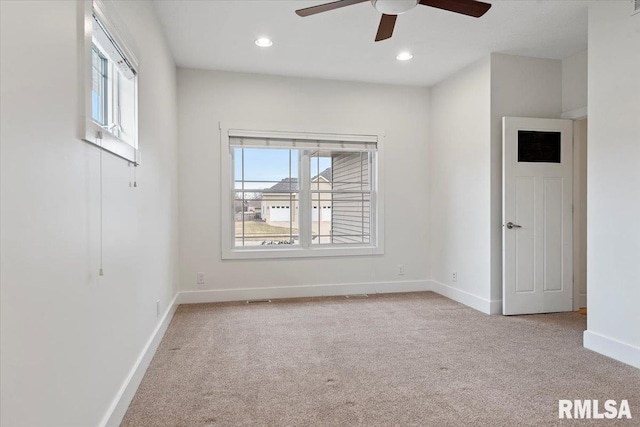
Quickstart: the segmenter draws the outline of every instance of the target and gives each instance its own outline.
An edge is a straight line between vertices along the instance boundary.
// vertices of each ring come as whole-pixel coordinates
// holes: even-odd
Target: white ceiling
[[[385,41],[373,43],[381,15],[367,2],[304,18],[297,16],[294,10],[331,1],[221,0],[156,0],[155,6],[177,64],[182,67],[371,82],[430,86],[463,67],[492,52],[559,59],[563,59],[587,48],[587,1],[573,0],[484,0],[494,4],[485,16],[478,19],[419,5],[414,9],[398,17],[393,37]],[[275,44],[267,49],[254,46],[254,39],[263,36],[271,38]],[[396,53],[408,49],[415,55],[412,61],[401,62],[395,59]]]

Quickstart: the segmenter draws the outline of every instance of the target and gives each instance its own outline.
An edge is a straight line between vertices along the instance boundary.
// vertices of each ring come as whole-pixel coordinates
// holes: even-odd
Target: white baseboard
[[[213,290],[180,292],[176,295],[141,352],[124,382],[98,426],[104,427],[119,426],[166,331],[179,304],[236,301],[269,298],[269,299],[362,294],[430,291],[430,281],[400,281],[389,282],[335,285],[307,286]]]
[[[209,303],[216,302],[239,301],[258,299],[300,298],[305,297],[334,296],[361,294],[392,293],[405,292],[432,291],[487,314],[502,314],[502,300],[487,300],[436,281],[420,280],[418,281],[406,281],[327,285],[314,285],[279,287],[184,291],[178,294],[177,304]]]
[[[403,281],[326,285],[316,285],[258,288],[208,290],[188,291],[179,292],[169,306],[158,325],[149,339],[99,425],[103,427],[119,426],[165,333],[179,304],[207,303],[259,299],[270,299],[369,294],[432,291],[456,301],[488,314],[496,314],[501,313],[501,301],[489,301],[438,282],[426,280]]]
[[[129,406],[156,351],[160,343],[177,308],[176,300],[178,299],[179,292],[174,298],[144,347],[126,379],[115,397],[112,403],[99,425],[102,427],[119,426]]]
[[[585,330],[583,336],[583,344],[585,348],[596,352],[624,363],[640,369],[640,348],[614,339],[588,330]]]
[[[241,301],[259,299],[270,299],[349,295],[427,291],[431,291],[431,282],[426,280],[383,282],[330,285],[314,285],[279,287],[207,290],[187,291],[180,292],[176,303],[181,304],[206,303],[232,301]]]
[[[467,292],[436,281],[431,281],[432,285],[431,284],[432,291],[455,301],[461,303],[486,314],[502,314],[502,300],[488,300]]]
[[[348,284],[330,285],[313,285],[278,287],[184,291],[178,294],[177,304],[188,304],[251,300],[258,299],[270,299],[333,296],[364,294],[389,293],[427,291],[432,291],[487,314],[502,314],[502,300],[488,300],[435,281],[419,280],[417,281],[404,281]]]
[[[259,299],[270,299],[386,293],[432,291],[487,314],[502,314],[502,300],[488,300],[439,282],[426,280],[415,280],[405,281],[328,285],[318,285],[279,287],[186,291],[180,292],[176,295],[146,344],[108,410],[99,425],[102,427],[119,426],[166,331],[179,304],[205,303]],[[604,336],[590,331],[584,331],[584,347],[640,369],[640,348]]]

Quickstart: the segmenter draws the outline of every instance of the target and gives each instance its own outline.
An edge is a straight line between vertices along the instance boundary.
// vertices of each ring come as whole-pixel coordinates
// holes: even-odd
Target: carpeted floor
[[[586,317],[576,313],[508,317],[488,316],[430,292],[420,293],[376,295],[365,298],[325,298],[277,301],[262,304],[228,303],[180,306],[123,421],[122,426],[526,426],[568,425],[640,426],[640,371],[582,348],[582,333],[586,326]],[[558,399],[628,399],[633,420],[558,420]]]

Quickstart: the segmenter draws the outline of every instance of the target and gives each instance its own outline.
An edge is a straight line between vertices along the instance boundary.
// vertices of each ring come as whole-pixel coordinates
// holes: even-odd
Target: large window
[[[133,163],[139,163],[138,149],[137,96],[138,62],[130,47],[130,38],[119,20],[114,4],[108,1],[95,0],[91,2],[85,2],[85,47],[87,71],[86,75],[84,127],[82,138]]]
[[[223,168],[232,178],[231,182],[226,181],[224,192],[229,192],[232,206],[226,205],[223,209],[230,221],[223,221],[223,235],[227,235],[223,252],[229,258],[255,257],[336,255],[380,253],[381,249],[378,233],[379,208],[376,203],[378,199],[377,173],[378,137],[352,137],[345,141],[338,140],[339,136],[331,135],[334,139],[306,139],[304,134],[288,139],[284,133],[266,137],[253,133],[249,136],[235,136],[232,131],[228,139]],[[313,135],[320,138],[327,135]]]

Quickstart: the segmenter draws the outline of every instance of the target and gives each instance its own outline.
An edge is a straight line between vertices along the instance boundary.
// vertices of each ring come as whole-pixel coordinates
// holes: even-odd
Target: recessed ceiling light
[[[273,42],[269,38],[263,37],[262,37],[255,40],[255,44],[260,47],[268,47],[272,46]]]
[[[405,61],[409,60],[413,58],[413,55],[409,52],[400,52],[396,57],[397,60],[401,61]]]

